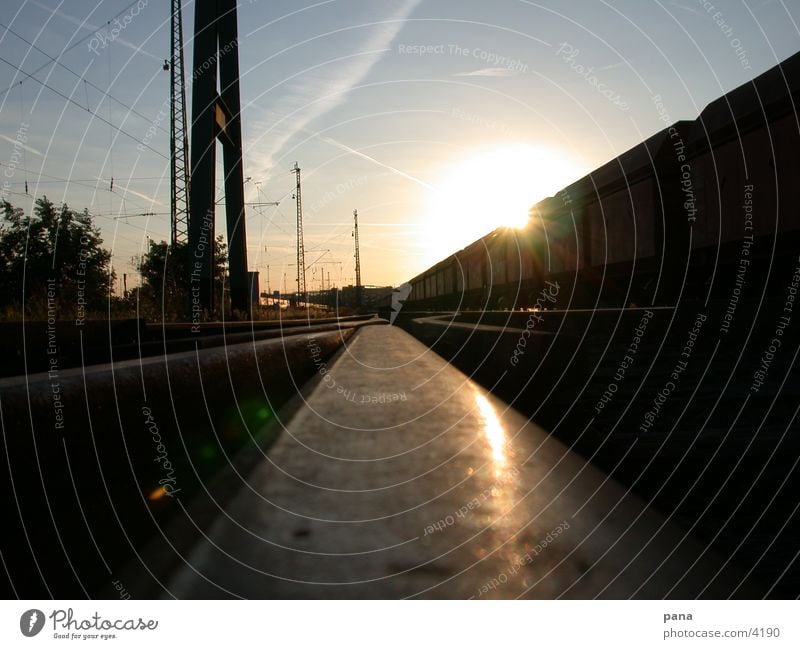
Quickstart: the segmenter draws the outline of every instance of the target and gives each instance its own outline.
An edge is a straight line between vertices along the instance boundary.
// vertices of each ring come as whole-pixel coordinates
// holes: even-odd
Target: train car
[[[654,288],[659,285],[659,272],[667,255],[665,248],[667,239],[677,245],[679,234],[666,235],[668,216],[674,209],[674,198],[664,193],[664,187],[672,185],[672,177],[678,171],[672,153],[673,134],[687,131],[688,123],[683,122],[661,131],[559,192],[559,208],[555,215],[541,216],[544,222],[555,219],[561,226],[562,232],[553,237],[549,274],[569,287],[574,307],[611,306],[623,307],[633,303],[658,303]]]
[[[722,296],[730,289],[730,280],[745,253],[752,270],[749,281],[769,286],[774,267],[795,263],[800,245],[800,182],[800,127],[796,110],[800,97],[800,53],[708,105],[696,120],[674,123],[532,208],[528,225],[524,229],[498,228],[415,278],[408,303],[420,309],[494,309],[531,308],[545,280],[559,281],[564,297],[560,308],[642,305],[671,305],[688,297]]]
[[[795,55],[783,63],[708,105],[694,123],[690,141],[692,153],[688,174],[689,184],[688,194],[693,197],[697,212],[692,229],[693,280],[712,296],[721,297],[731,291],[731,277],[744,276],[749,284],[760,286],[767,292],[772,292],[772,281],[785,267],[795,264],[800,246],[800,214],[797,209],[800,191],[800,127],[796,110],[800,97],[800,55]]]

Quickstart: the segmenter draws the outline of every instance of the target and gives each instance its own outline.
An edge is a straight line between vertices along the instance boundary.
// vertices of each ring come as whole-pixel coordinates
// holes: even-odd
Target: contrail
[[[304,129],[307,132],[317,137],[323,141],[342,150],[362,158],[420,185],[421,186],[432,191],[438,191],[435,187],[426,182],[392,166],[384,163],[368,155],[354,149],[332,138],[314,133]]]
[[[25,144],[18,139],[13,139],[5,135],[0,134],[0,138],[1,138],[13,144],[15,147],[18,146],[22,148],[31,153],[41,156],[44,154],[32,147]]]
[[[370,32],[360,39],[356,51],[340,56],[341,62],[326,80],[312,79],[310,83],[304,79],[304,74],[320,66],[312,65],[302,74],[298,73],[296,82],[287,86],[282,99],[266,116],[265,122],[253,124],[257,128],[269,129],[272,144],[259,155],[260,161],[253,161],[266,174],[277,164],[275,158],[295,135],[320,117],[341,104],[353,88],[362,82],[387,52],[391,51],[391,45],[405,25],[408,18],[422,0],[405,0],[386,20],[366,24],[359,27],[370,28]],[[273,123],[276,115],[284,116],[276,129]]]
[[[117,190],[121,190],[125,194],[131,194],[139,197],[156,205],[164,205],[153,197],[144,194],[124,186],[119,186]],[[100,177],[96,176],[95,177],[99,182],[103,182],[108,180]]]
[[[100,26],[95,25],[86,21],[81,21],[56,8],[49,7],[35,0],[27,0],[32,4],[42,9],[60,17],[68,22],[81,28],[84,28],[90,31],[97,32],[106,27],[106,25]],[[118,36],[114,41],[121,45],[152,58],[153,60],[161,61],[161,58],[126,40]]]
[[[156,205],[164,205],[152,197],[136,191],[126,187],[121,187],[122,191],[126,194],[130,193],[143,199],[151,202]]]

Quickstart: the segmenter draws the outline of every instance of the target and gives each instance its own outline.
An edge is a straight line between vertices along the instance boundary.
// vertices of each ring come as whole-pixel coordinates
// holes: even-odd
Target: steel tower
[[[297,213],[297,292],[298,305],[301,300],[307,302],[306,295],[306,278],[305,255],[303,235],[303,223],[301,193],[301,170],[296,162],[292,170],[296,175],[296,193],[295,193]]]
[[[358,224],[358,219],[357,210],[354,210],[354,232],[353,232],[355,248],[355,258],[356,306],[360,307],[362,302],[362,292],[361,275],[360,254]]]
[[[189,219],[189,164],[183,47],[183,36],[181,6],[181,0],[172,0],[172,25],[170,75],[171,129],[170,140],[171,178],[171,245],[186,243],[188,239]]]

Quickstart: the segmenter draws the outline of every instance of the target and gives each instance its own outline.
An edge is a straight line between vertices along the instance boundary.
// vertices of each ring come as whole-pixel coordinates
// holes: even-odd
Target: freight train
[[[659,96],[652,101],[666,128],[531,208],[528,225],[523,229],[499,228],[409,280],[412,288],[404,307],[414,310],[535,309],[547,282],[559,283],[557,308],[581,308],[673,305],[684,299],[720,299],[748,288],[751,295],[782,291],[776,280],[782,267],[796,265],[800,244],[800,124],[797,113],[800,85],[800,53],[709,104],[696,119],[671,123]]]

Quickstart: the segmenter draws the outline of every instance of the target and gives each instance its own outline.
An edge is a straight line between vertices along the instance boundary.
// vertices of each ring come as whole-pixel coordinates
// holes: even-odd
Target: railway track
[[[33,321],[0,323],[0,353],[4,359],[0,372],[0,377],[20,376],[49,371],[54,367],[60,370],[71,368],[244,343],[312,332],[334,331],[343,327],[352,327],[374,318],[375,314],[310,319],[296,319],[265,321],[186,323],[148,323],[141,319],[107,320],[89,320],[77,325],[75,321]]]
[[[796,467],[800,446],[795,431],[800,378],[792,353],[775,354],[769,367],[773,380],[751,392],[754,373],[761,367],[765,343],[780,315],[782,302],[764,300],[761,317],[750,332],[719,333],[727,302],[684,303],[677,307],[544,311],[536,313],[525,311],[402,313],[398,323],[444,358],[626,486],[692,533],[785,594],[795,593],[800,571],[794,566],[787,568],[786,557],[796,552],[798,525],[794,515],[798,482]],[[744,303],[742,308],[755,313],[756,306]],[[532,335],[521,337],[532,321]]]

